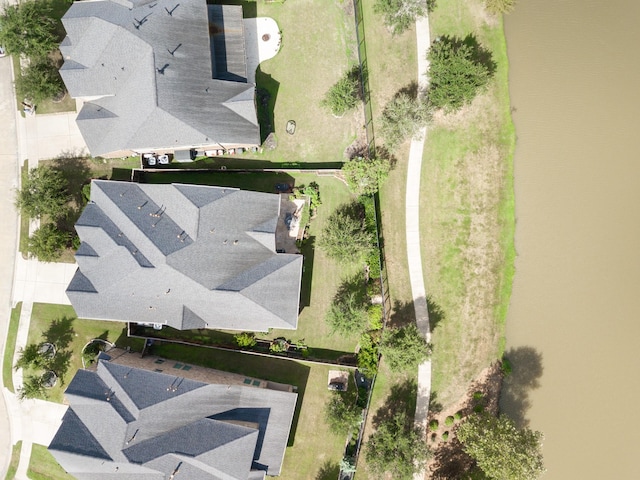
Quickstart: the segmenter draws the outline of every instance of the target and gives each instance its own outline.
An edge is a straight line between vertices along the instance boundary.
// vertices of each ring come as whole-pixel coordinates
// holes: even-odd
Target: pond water
[[[510,66],[511,99],[518,138],[515,159],[517,269],[507,327],[507,349],[514,361],[514,377],[503,395],[502,406],[507,412],[545,434],[544,453],[548,479],[640,479],[640,463],[636,457],[640,441],[640,221],[640,56],[636,50],[640,42],[640,3],[636,0],[522,0],[505,20]]]

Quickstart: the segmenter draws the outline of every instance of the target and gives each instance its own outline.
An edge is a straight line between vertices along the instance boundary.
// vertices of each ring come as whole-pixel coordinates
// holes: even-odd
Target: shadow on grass
[[[68,152],[68,153],[53,160],[51,164],[52,168],[61,172],[68,184],[68,192],[76,205],[80,206],[84,204],[82,189],[85,184],[89,181],[92,176],[91,170],[84,159],[79,157],[76,152]]]
[[[337,463],[326,460],[320,468],[314,480],[335,480],[338,476],[340,472],[340,468]]]
[[[446,319],[445,313],[441,307],[429,296],[427,296],[427,306],[429,317],[429,326],[432,334],[442,321]]]
[[[525,346],[510,349],[503,356],[511,363],[512,373],[504,378],[500,398],[500,410],[507,414],[520,428],[528,426],[529,422],[526,415],[531,405],[529,397],[529,392],[540,387],[540,379],[543,373],[543,367],[542,354],[532,347]]]
[[[407,379],[393,386],[392,386],[389,394],[384,403],[376,412],[372,420],[374,428],[378,428],[382,424],[391,421],[397,413],[403,412],[406,416],[407,420],[413,421],[416,406],[417,390],[417,385],[414,379]]]
[[[73,328],[73,323],[75,319],[64,316],[62,318],[53,320],[50,324],[48,329],[44,331],[42,335],[46,342],[54,344],[58,350],[62,350],[68,347],[73,340],[75,332]]]
[[[48,366],[48,368],[54,372],[57,376],[59,380],[61,385],[67,384],[65,378],[70,366],[71,362],[72,352],[67,350],[58,350]]]
[[[301,249],[301,252],[303,256],[303,270],[301,282],[300,301],[300,313],[306,307],[310,306],[311,302],[311,296],[314,264],[316,236],[310,236],[304,243]]]
[[[300,411],[305,392],[310,371],[310,367],[295,361],[260,356],[198,347],[171,344],[169,345],[155,345],[151,353],[168,359],[176,360],[206,367],[262,379],[269,381],[291,385],[297,387],[298,398],[288,442],[288,446],[294,445]]]
[[[395,299],[388,326],[392,328],[399,328],[415,322],[414,301],[402,302]]]

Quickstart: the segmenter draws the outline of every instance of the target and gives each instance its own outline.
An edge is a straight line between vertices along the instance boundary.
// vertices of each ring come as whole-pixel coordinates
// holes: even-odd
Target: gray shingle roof
[[[70,406],[57,433],[48,448],[65,470],[79,479],[109,478],[128,479],[165,479],[178,467],[181,477],[197,480],[219,480],[261,478],[260,469],[269,475],[279,475],[297,398],[295,393],[235,385],[212,385],[163,374],[114,364],[100,359],[96,371],[78,371],[65,393]],[[138,407],[128,409],[126,405]]]
[[[297,323],[302,262],[301,255],[275,253],[275,232],[279,210],[280,196],[227,188],[176,184],[172,185],[153,185],[94,180],[91,189],[91,200],[75,225],[82,242],[76,257],[79,267],[66,292],[77,313],[81,318],[160,323],[179,329],[208,328],[261,331],[271,328],[296,329]]]
[[[255,85],[246,83],[246,61],[241,6],[207,6],[205,0],[180,0],[134,1],[98,0],[89,2],[75,2],[61,20],[68,34],[60,46],[65,61],[60,72],[71,96],[87,99],[76,120],[92,156],[104,155],[121,150],[141,150],[186,148],[218,144],[259,145],[259,128],[254,104]]]

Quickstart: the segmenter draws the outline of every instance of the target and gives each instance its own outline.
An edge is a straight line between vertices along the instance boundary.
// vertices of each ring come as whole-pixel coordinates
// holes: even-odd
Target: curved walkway
[[[424,143],[427,131],[426,127],[421,129],[419,139],[413,139],[411,143],[407,173],[406,192],[406,235],[410,282],[411,286],[417,327],[426,340],[430,342],[430,330],[425,287],[420,246],[420,233],[419,210],[421,172]],[[414,423],[417,427],[426,434],[428,412],[431,389],[431,361],[427,360],[419,366],[418,375],[418,391]],[[426,56],[430,43],[430,34],[428,16],[416,21],[417,52],[418,62],[418,87],[419,95],[423,94],[429,84],[426,75],[429,66]],[[414,475],[414,480],[423,480],[425,472],[421,471]]]

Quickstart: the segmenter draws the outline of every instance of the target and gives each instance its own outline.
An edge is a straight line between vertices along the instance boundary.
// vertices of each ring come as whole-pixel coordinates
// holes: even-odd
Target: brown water
[[[509,53],[511,97],[518,139],[515,160],[517,270],[507,327],[508,349],[514,349],[516,376],[502,404],[509,413],[530,421],[530,426],[545,433],[544,454],[548,472],[544,479],[640,479],[640,0],[521,0],[505,21]]]

